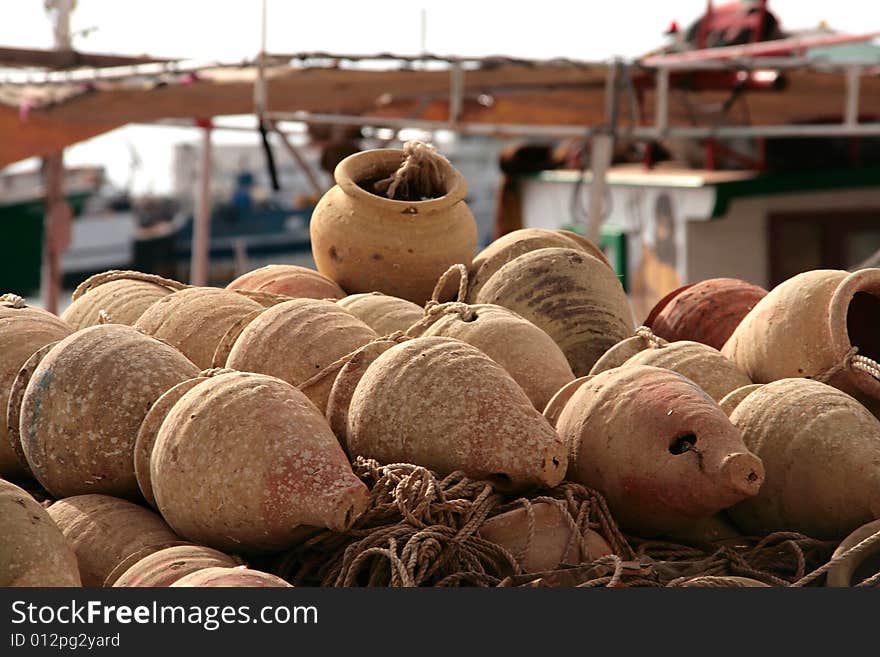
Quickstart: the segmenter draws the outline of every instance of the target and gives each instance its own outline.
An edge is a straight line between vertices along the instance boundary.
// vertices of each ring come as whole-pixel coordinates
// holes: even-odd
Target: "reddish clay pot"
[[[659,336],[669,341],[694,341],[709,345],[720,350],[742,320],[767,293],[763,288],[739,279],[729,278],[714,278],[680,288],[663,298],[657,305],[646,320],[646,324]]]
[[[664,535],[685,528],[757,493],[765,476],[761,460],[746,449],[740,432],[709,397],[693,383],[675,372],[647,366],[634,365],[606,371],[594,376],[574,393],[557,420],[557,431],[568,443],[570,449],[568,478],[604,493],[614,517],[626,531],[642,536]]]

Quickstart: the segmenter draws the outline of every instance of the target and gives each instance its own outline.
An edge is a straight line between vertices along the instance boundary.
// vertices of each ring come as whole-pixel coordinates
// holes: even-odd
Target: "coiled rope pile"
[[[407,464],[381,465],[370,459],[356,458],[354,471],[371,489],[370,507],[348,532],[319,531],[274,562],[274,571],[295,585],[334,586],[579,586],[583,587],[686,586],[801,586],[819,583],[831,565],[852,558],[880,541],[879,533],[829,562],[837,544],[790,532],[778,532],[761,538],[745,537],[701,545],[687,545],[625,536],[616,524],[602,495],[570,481],[529,499],[509,499],[498,493],[490,482],[469,480],[460,471],[441,478],[425,468]],[[558,504],[573,531],[571,541],[582,540],[587,528],[600,533],[615,553],[583,564],[563,564],[557,570],[540,573],[524,573],[520,565],[521,556],[480,537],[477,530],[489,517],[538,502]],[[860,586],[877,586],[880,574],[863,581]],[[532,541],[531,526],[524,555]]]

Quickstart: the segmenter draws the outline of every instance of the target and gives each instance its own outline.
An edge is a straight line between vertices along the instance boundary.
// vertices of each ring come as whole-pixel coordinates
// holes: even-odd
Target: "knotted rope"
[[[432,145],[416,140],[410,140],[403,145],[405,159],[396,171],[389,177],[378,181],[373,186],[374,193],[385,196],[389,199],[407,201],[418,201],[440,197],[446,194],[445,180],[447,175],[444,169],[448,170],[451,166],[446,158],[436,151]]]
[[[0,302],[7,304],[11,307],[16,309],[20,309],[26,307],[26,304],[24,298],[16,294],[12,293],[7,293],[0,296]]]
[[[640,337],[646,341],[651,348],[661,348],[666,346],[669,344],[665,339],[661,338],[654,333],[650,327],[644,325],[637,328],[635,332],[635,336]]]
[[[441,317],[447,314],[458,314],[463,321],[467,322],[472,321],[476,316],[472,306],[464,302],[467,295],[468,285],[468,271],[466,266],[462,264],[451,265],[440,277],[434,287],[431,298],[425,305],[425,316],[407,329],[406,334],[412,337],[418,337]],[[459,278],[458,289],[455,301],[443,303],[439,301],[443,291],[456,274]]]
[[[851,370],[861,371],[870,375],[876,379],[880,380],[880,364],[866,356],[858,355],[858,347],[853,346],[845,355],[841,362],[833,366],[819,375],[811,378],[817,381],[827,383],[842,371]]]

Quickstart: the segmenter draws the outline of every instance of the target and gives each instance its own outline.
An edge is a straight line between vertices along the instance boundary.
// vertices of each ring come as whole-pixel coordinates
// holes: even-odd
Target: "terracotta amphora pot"
[[[310,227],[312,252],[319,271],[336,282],[349,294],[378,291],[422,304],[430,298],[435,282],[453,264],[462,263],[469,267],[476,250],[478,231],[473,215],[464,200],[467,192],[467,183],[461,174],[444,159],[438,161],[446,192],[440,197],[418,201],[391,200],[368,191],[366,187],[394,173],[405,160],[405,151],[397,149],[377,149],[358,153],[345,158],[335,169],[334,176],[337,184],[323,196],[313,211]]]
[[[687,527],[757,493],[765,476],[761,460],[745,447],[741,434],[708,395],[686,378],[672,371],[653,367],[633,365],[605,371],[589,379],[570,397],[557,422],[557,431],[569,444],[568,478],[600,491],[605,496],[614,517],[626,531],[645,537],[668,534]]]
[[[831,385],[852,395],[876,411],[880,405],[880,369],[871,374],[870,361],[880,360],[880,269],[865,269],[852,273],[836,270],[818,270],[802,273],[778,285],[748,313],[723,347],[722,353],[740,366],[755,383],[765,383],[791,377],[823,378]],[[858,354],[853,358],[852,349],[858,348]]]

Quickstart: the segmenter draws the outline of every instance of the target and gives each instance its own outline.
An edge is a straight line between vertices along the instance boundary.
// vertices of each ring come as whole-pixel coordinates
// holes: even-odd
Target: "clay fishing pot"
[[[200,368],[204,369],[212,367],[214,353],[227,331],[241,319],[262,310],[261,304],[233,291],[204,287],[194,287],[176,292],[161,299],[148,308],[135,323],[136,328],[175,347]]]
[[[557,431],[567,441],[570,450],[568,478],[603,492],[615,518],[625,530],[640,536],[658,536],[691,526],[727,507],[758,492],[764,477],[761,461],[744,446],[740,432],[706,394],[689,380],[671,370],[634,365],[606,371],[594,376],[576,391],[564,408],[557,423]]]
[[[611,347],[604,353],[590,370],[590,374],[594,375],[613,368],[621,366],[631,358],[637,354],[648,349],[661,347],[667,345],[667,341],[655,335],[644,327],[640,327],[635,335],[624,339]]]
[[[383,353],[400,342],[408,338],[374,340],[356,351],[341,367],[333,382],[327,403],[325,415],[333,431],[346,453],[351,455],[348,445],[347,435],[348,427],[348,414],[352,398],[360,380],[373,362]]]
[[[129,556],[146,548],[159,549],[180,540],[160,517],[147,509],[124,500],[104,495],[92,494],[69,497],[58,501],[47,508],[48,513],[70,543],[76,555],[83,586],[100,587],[115,568]]]
[[[745,442],[763,461],[766,469],[766,481],[758,495],[731,508],[728,513],[739,528],[749,535],[761,535],[777,531],[797,531],[819,539],[840,539],[859,526],[880,516],[880,422],[853,398],[823,383],[806,379],[785,379],[765,385],[749,394],[732,412],[729,420],[742,431]]]
[[[135,474],[139,488],[145,499],[152,507],[157,508],[150,477],[150,461],[157,436],[162,423],[170,410],[183,395],[208,377],[200,376],[182,382],[169,389],[151,406],[139,428],[134,447],[134,466]]]
[[[207,568],[231,568],[241,564],[241,560],[208,547],[193,545],[181,545],[161,549],[146,556],[129,566],[113,583],[112,587],[167,587],[188,574]]]
[[[292,298],[339,299],[345,296],[345,292],[333,281],[316,271],[302,266],[282,264],[271,264],[243,274],[228,284],[226,289],[235,290],[244,290],[268,292]]]
[[[409,301],[377,292],[350,295],[340,299],[336,303],[366,324],[381,336],[388,335],[396,331],[405,331],[423,317],[424,313],[423,308]]]
[[[502,545],[515,557],[524,571],[530,573],[554,570],[562,564],[578,564],[591,561],[614,552],[601,535],[594,531],[587,529],[583,536],[584,550],[576,537],[572,540],[572,520],[559,504],[544,502],[530,503],[530,510],[524,507],[505,512],[489,518],[481,526],[477,534],[483,539]]]
[[[869,547],[863,552],[854,552],[852,556],[840,561],[829,569],[826,575],[826,587],[850,587],[880,571],[880,540],[874,538],[880,531],[880,520],[875,520],[864,525],[855,530],[842,541],[832,556],[832,560],[841,556],[859,544],[868,539],[872,539],[873,547]]]
[[[113,270],[92,276],[78,286],[72,296],[72,302],[60,317],[75,330],[102,323],[101,310],[114,323],[134,325],[143,312],[155,302],[177,290],[187,288],[186,284],[142,272]]]
[[[41,484],[57,498],[94,492],[140,500],[133,464],[133,451],[138,430],[151,405],[167,390],[178,383],[197,375],[198,369],[177,350],[128,326],[107,324],[87,328],[70,335],[52,348],[39,364],[27,384],[21,408],[19,427],[22,448],[32,471]]]
[[[797,377],[815,378],[841,366],[852,347],[857,347],[859,355],[875,360],[880,359],[880,269],[864,269],[852,273],[834,270],[818,270],[802,273],[778,285],[748,313],[723,347],[722,353],[740,366],[755,383],[766,383],[784,378]],[[827,382],[864,402],[880,407],[880,381],[866,371],[851,366],[842,368]]]
[[[25,491],[12,483],[0,479],[0,580],[0,587],[80,587],[81,583],[76,556],[70,544],[42,506]]]
[[[47,344],[58,341],[68,336],[72,331],[68,325],[53,314],[40,309],[28,307],[21,298],[13,295],[0,296],[0,415],[4,420],[14,380],[22,367],[35,352]],[[28,471],[20,462],[12,446],[12,438],[7,428],[7,422],[3,421],[0,425],[0,477],[18,480],[28,476]]]
[[[323,196],[313,211],[310,226],[312,252],[319,271],[333,280],[350,294],[377,291],[422,305],[429,297],[436,281],[451,265],[458,263],[470,264],[476,250],[478,231],[472,214],[464,201],[467,191],[467,183],[461,174],[445,161],[438,162],[447,192],[439,198],[414,202],[393,200],[376,195],[361,187],[394,174],[404,160],[404,151],[396,149],[377,149],[354,154],[344,159],[335,169],[334,176],[337,184]]]
[[[355,476],[346,457],[323,416],[300,391],[280,379],[259,374],[236,372],[217,375],[191,388],[173,406],[159,429],[150,462],[153,493],[162,515],[182,537],[225,551],[252,553],[281,550],[295,543],[303,525],[345,531],[367,506],[369,494],[365,485]]]
[[[545,331],[564,352],[575,376],[584,376],[608,349],[633,332],[632,315],[627,298],[617,277],[604,263],[586,253],[572,249],[549,248],[532,251],[514,259],[499,269],[486,283],[475,298],[478,303],[501,305],[515,312]]]
[[[233,568],[215,567],[201,569],[188,574],[172,583],[170,587],[222,587],[263,588],[292,587],[289,583],[274,575],[259,571],[248,569],[243,566]]]
[[[30,480],[34,478],[27,460],[21,440],[20,429],[21,410],[28,384],[38,365],[43,359],[59,341],[54,341],[47,344],[34,352],[20,368],[12,383],[7,404],[6,421],[6,428],[9,445],[18,461],[20,467]]]
[[[295,386],[300,386],[337,360],[378,337],[377,333],[349,312],[330,301],[309,299],[296,299],[276,305],[262,313],[245,328],[232,347],[226,365],[236,370],[260,373],[280,378]],[[304,391],[320,410],[324,412],[333,381],[333,377],[325,377]]]
[[[522,388],[536,409],[543,410],[551,398],[561,387],[575,379],[564,354],[551,337],[535,325],[508,309],[501,306],[489,304],[456,304],[447,307],[426,320],[432,322],[421,331],[421,335],[454,338],[475,346],[504,368]]]
[[[752,392],[760,388],[763,384],[750,384],[732,391],[725,396],[718,404],[728,417],[739,404],[744,399]]]
[[[591,379],[593,375],[588,375],[573,380],[558,390],[550,400],[542,413],[551,425],[555,427],[563,409],[573,395],[583,384]]]
[[[493,480],[499,488],[512,490],[538,486],[556,486],[564,476],[566,463],[565,446],[551,426],[534,408],[525,393],[505,370],[478,349],[461,341],[439,337],[423,337],[410,340],[389,348],[371,364],[357,386],[349,408],[347,438],[350,455],[373,458],[382,463],[408,462],[418,464],[446,475],[459,469],[472,478]]]
[[[601,260],[610,267],[602,251],[587,239],[568,231],[537,228],[523,228],[506,234],[494,241],[475,256],[469,270],[470,283],[468,288],[467,301],[471,303],[475,301],[480,290],[494,273],[513,259],[528,252],[543,248],[566,248],[579,250],[588,253]]]
[[[695,383],[715,400],[720,401],[730,392],[752,383],[746,374],[734,363],[723,356],[717,349],[701,343],[688,341],[670,342],[658,348],[649,348],[638,353],[626,361],[623,366],[640,365],[659,367],[677,372]]]
[[[657,335],[669,341],[693,341],[706,344],[720,350],[748,312],[768,293],[765,289],[742,280],[733,278],[713,278],[680,288],[660,301],[651,312],[645,322]]]

